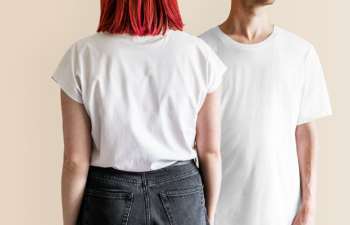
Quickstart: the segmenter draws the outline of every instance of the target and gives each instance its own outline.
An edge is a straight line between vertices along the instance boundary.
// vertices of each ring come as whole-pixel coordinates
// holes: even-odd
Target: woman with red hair
[[[64,152],[62,175],[62,200],[64,225],[117,225],[121,224],[136,225],[166,224],[177,225],[197,225],[212,224],[219,193],[221,180],[220,135],[220,85],[222,76],[226,68],[216,55],[204,42],[197,38],[182,32],[183,24],[176,0],[101,0],[101,16],[97,33],[74,42],[66,52],[52,77],[61,86],[61,100],[63,124]],[[199,170],[194,159],[198,157]]]

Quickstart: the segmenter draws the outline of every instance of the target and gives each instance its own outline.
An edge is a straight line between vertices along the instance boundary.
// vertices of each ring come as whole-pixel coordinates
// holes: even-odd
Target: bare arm
[[[91,146],[91,122],[83,105],[76,102],[69,97],[65,92],[61,90],[61,97],[64,143],[64,156],[62,172],[62,180],[61,185],[62,197],[63,219],[64,225],[76,225],[85,187],[90,162]]]
[[[318,144],[318,139],[317,134],[316,123],[313,121],[308,123],[297,126],[295,135],[296,135],[297,152],[298,156],[299,165],[301,181],[302,201],[302,206],[299,213],[294,221],[293,225],[315,225],[316,195],[317,171]]]
[[[220,104],[221,90],[221,85],[217,90],[207,95],[203,105],[199,113],[198,112],[196,141],[197,145],[199,162],[199,168],[203,179],[206,205],[209,220],[212,225],[214,224],[214,216],[220,191],[222,174],[220,148],[221,126]]]

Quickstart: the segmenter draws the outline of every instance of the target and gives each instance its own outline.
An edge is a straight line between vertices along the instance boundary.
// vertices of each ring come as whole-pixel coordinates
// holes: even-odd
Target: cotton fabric
[[[52,77],[67,95],[79,103],[83,104],[92,122],[92,130],[91,134],[93,139],[91,161],[91,166],[110,167],[121,170],[137,172],[155,170],[165,167],[178,161],[187,160],[197,157],[196,148],[194,144],[196,129],[197,115],[201,108],[207,94],[211,93],[219,87],[221,78],[227,68],[205,42],[198,38],[179,31],[168,30],[165,35],[147,36],[133,36],[129,34],[112,34],[101,32],[79,40],[72,44],[63,57]]]
[[[223,168],[223,179],[221,192],[215,217],[215,223],[222,225],[291,225],[298,212],[301,202],[301,194],[298,158],[296,148],[295,131],[297,126],[331,114],[332,112],[326,85],[319,58],[313,46],[301,38],[276,26],[270,36],[262,42],[255,44],[242,44],[231,39],[216,26],[200,36],[216,53],[228,68],[222,82],[222,128],[221,149]]]

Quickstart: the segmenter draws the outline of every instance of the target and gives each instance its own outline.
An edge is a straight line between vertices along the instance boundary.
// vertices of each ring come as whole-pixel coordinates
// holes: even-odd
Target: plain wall
[[[1,40],[0,44],[1,80],[0,96],[1,100],[0,132],[2,152],[0,172],[1,178],[0,224],[57,225],[62,224],[60,190],[61,169],[63,156],[63,145],[59,87],[50,77],[56,68],[60,59],[71,44],[77,40],[95,33],[98,24],[100,7],[98,0],[53,1],[41,0],[1,1],[0,8]],[[270,21],[280,27],[295,33],[313,44],[317,50],[323,66],[333,109],[333,115],[316,121],[319,132],[319,166],[317,204],[317,225],[350,224],[349,210],[350,194],[350,150],[350,117],[350,75],[350,32],[349,28],[350,16],[350,2],[346,0],[329,1],[311,0],[277,0],[274,5],[268,7]],[[181,12],[185,23],[185,31],[194,35],[200,34],[224,21],[229,13],[230,0],[179,0]]]

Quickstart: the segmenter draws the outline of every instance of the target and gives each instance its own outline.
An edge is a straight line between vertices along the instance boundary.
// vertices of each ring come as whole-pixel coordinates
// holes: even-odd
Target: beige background
[[[40,0],[18,0],[16,1],[1,1],[0,6],[1,40],[0,44],[1,98],[1,164],[0,224],[57,225],[61,224],[60,179],[63,150],[59,93],[59,87],[50,77],[64,53],[73,42],[94,33],[97,27],[99,16],[99,0],[56,1]],[[275,4],[269,7],[269,17],[271,22],[300,36],[312,43],[318,52],[324,69],[333,109],[333,115],[317,121],[320,139],[320,147],[317,216],[317,225],[350,225],[350,174],[350,142],[349,130],[350,124],[350,65],[350,32],[349,27],[350,15],[348,11],[350,4],[348,0],[327,1],[317,0],[276,0]],[[198,35],[225,20],[229,12],[230,0],[179,0],[182,15],[185,23],[185,31],[194,35]]]

